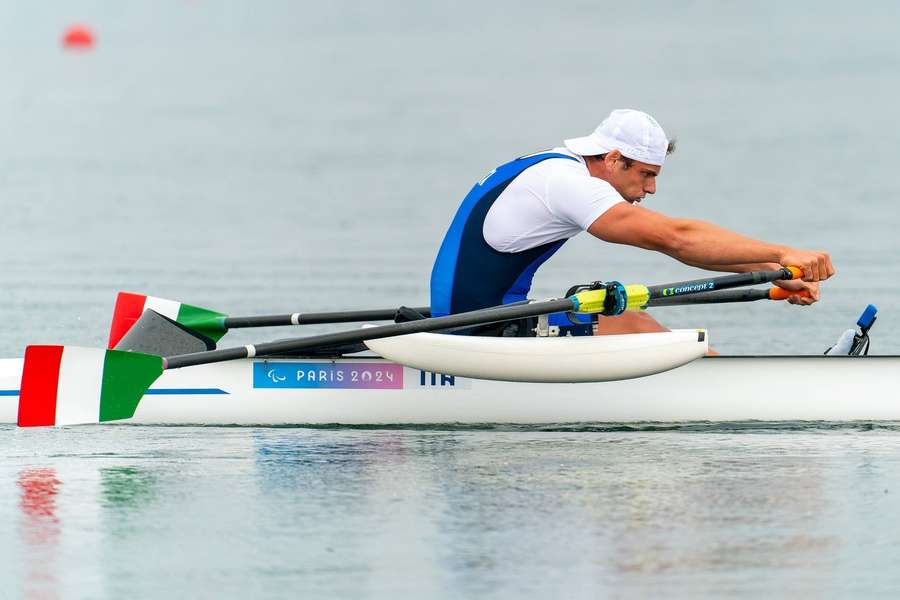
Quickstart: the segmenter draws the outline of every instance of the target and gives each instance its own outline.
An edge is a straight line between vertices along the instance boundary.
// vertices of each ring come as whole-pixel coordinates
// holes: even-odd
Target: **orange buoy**
[[[73,25],[65,31],[62,42],[65,49],[84,50],[92,49],[95,43],[95,37],[91,29],[84,25]]]

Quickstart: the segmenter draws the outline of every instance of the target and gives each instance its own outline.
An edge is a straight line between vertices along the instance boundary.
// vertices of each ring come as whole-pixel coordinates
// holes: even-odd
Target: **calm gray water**
[[[693,425],[674,432],[608,431],[593,427],[561,431],[418,431],[213,428],[84,427],[57,431],[0,429],[0,576],[9,597],[193,597],[298,595],[311,598],[480,597],[565,597],[734,595],[752,597],[820,595],[873,597],[897,591],[900,496],[900,441],[896,426],[802,429]]]
[[[103,345],[115,292],[126,288],[237,314],[425,304],[431,261],[455,207],[473,182],[498,163],[590,131],[611,108],[627,106],[649,110],[680,143],[647,206],[680,216],[706,219],[760,238],[830,251],[840,272],[810,309],[771,304],[667,309],[656,316],[671,327],[705,326],[722,353],[818,353],[872,301],[881,308],[872,352],[900,353],[898,241],[894,166],[900,156],[898,7],[897,3],[569,2],[424,3],[164,0],[139,4],[103,1],[0,2],[0,356],[18,356],[29,342]],[[782,425],[745,429],[708,425],[638,432],[589,427],[562,432],[167,428],[109,427],[26,432],[0,427],[0,597],[72,597],[266,595],[304,594],[313,597],[643,596],[664,591],[678,595],[889,595],[895,590],[900,528],[896,515],[898,435],[894,427]],[[606,278],[655,283],[692,277],[695,271],[661,256],[581,237],[568,244],[536,277],[535,298],[557,295],[574,283]],[[63,28],[79,20],[93,25],[99,38],[95,52],[72,55],[58,47]],[[271,339],[284,331],[229,334],[232,344]]]

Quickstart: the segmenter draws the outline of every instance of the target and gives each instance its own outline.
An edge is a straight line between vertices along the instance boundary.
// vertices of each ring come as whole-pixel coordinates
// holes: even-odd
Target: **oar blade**
[[[151,309],[146,309],[140,318],[117,344],[114,349],[122,351],[136,352],[164,356],[203,351],[215,349],[216,345],[213,340],[162,315]]]
[[[163,371],[162,357],[146,354],[72,346],[34,345],[26,348],[19,402],[17,423],[20,427],[43,426],[55,426],[104,422],[129,418],[133,415],[144,393]]]
[[[151,309],[168,318],[211,339],[215,342],[225,335],[224,319],[227,315],[211,310],[153,296],[121,291],[117,296],[109,337],[108,348],[115,348],[119,342],[131,329],[147,309]]]

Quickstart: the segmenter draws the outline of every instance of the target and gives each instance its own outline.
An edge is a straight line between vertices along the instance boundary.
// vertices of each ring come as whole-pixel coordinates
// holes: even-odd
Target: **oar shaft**
[[[316,324],[326,324],[393,320],[399,309],[378,309],[351,311],[297,313],[277,315],[271,315],[240,317],[227,317],[223,320],[223,324],[226,329]],[[430,307],[415,307],[414,310],[427,317],[430,315]]]
[[[658,298],[650,301],[647,307],[673,306],[684,305],[747,302],[762,300],[771,300],[775,301],[786,300],[792,296],[798,296],[804,298],[810,298],[810,293],[805,290],[786,290],[779,287],[772,287],[767,289],[761,289],[729,290],[697,293],[692,295]]]
[[[648,303],[648,307],[672,306],[702,304],[734,303],[739,302],[749,302],[767,299],[771,299],[769,290],[759,289],[747,289],[745,290],[730,290],[709,292],[705,292],[683,296],[655,298]]]
[[[434,318],[333,333],[218,350],[173,356],[164,359],[164,369],[171,369],[258,356],[263,356],[288,352],[296,352],[309,349],[415,333],[436,331],[467,326],[479,325],[536,316],[549,313],[571,311],[575,304],[572,299],[567,298],[527,304],[520,304],[503,306]]]
[[[648,286],[650,301],[659,298],[667,298],[690,294],[694,295],[715,290],[722,290],[770,282],[783,279],[787,280],[800,277],[800,269],[792,268],[783,268],[778,270],[753,272],[684,281],[676,283],[652,286]]]

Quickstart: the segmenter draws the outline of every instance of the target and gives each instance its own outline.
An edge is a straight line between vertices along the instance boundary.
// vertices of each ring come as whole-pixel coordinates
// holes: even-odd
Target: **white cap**
[[[603,154],[613,150],[619,150],[625,157],[654,165],[663,166],[666,155],[668,141],[662,128],[653,117],[641,111],[629,109],[618,109],[612,111],[593,133],[587,136],[565,140],[564,144],[571,152],[583,156],[593,156]]]

